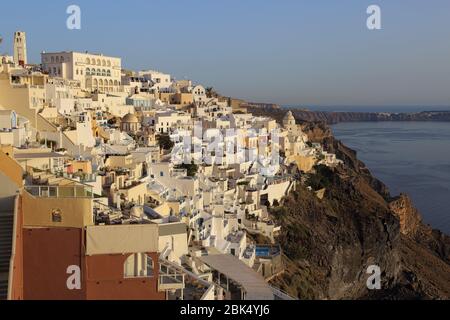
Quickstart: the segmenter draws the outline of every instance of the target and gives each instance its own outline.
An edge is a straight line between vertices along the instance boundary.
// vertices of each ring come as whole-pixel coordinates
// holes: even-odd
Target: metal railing
[[[25,189],[27,192],[36,197],[43,198],[94,198],[93,187],[84,185],[74,185],[72,186],[26,186]]]
[[[270,290],[271,289],[273,294],[274,294],[276,300],[298,300],[300,299],[291,296],[285,292],[279,289],[272,286],[270,286]]]

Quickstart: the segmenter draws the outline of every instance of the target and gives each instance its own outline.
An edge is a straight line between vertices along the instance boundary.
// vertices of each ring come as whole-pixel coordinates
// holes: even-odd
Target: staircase
[[[8,212],[0,212],[0,300],[6,300],[8,295],[8,288],[9,272],[12,249],[13,227],[14,223],[13,216],[13,212],[12,211]]]

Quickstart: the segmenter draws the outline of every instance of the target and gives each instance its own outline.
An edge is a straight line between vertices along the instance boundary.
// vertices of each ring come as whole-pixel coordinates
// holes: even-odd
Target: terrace
[[[42,198],[94,198],[93,187],[85,185],[56,186],[48,186],[32,185],[30,186],[25,186],[25,190],[30,194],[35,197]]]

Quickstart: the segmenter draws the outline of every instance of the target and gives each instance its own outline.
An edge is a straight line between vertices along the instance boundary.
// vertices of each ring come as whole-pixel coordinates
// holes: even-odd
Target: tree
[[[219,95],[215,90],[213,87],[208,87],[205,89],[207,97],[210,98],[218,98],[219,96]]]
[[[157,138],[158,144],[163,150],[171,150],[174,146],[174,142],[173,142],[168,134],[159,134],[161,135],[157,135],[156,140]]]
[[[324,188],[328,188],[332,185],[333,181],[333,174],[334,176],[333,170],[332,170],[328,167],[324,165],[318,165],[314,166],[315,174],[310,174],[308,178],[307,183],[312,189],[316,191]]]
[[[195,177],[197,173],[199,168],[198,165],[197,165],[192,162],[191,164],[182,164],[176,167],[178,169],[183,169],[187,170],[187,175],[190,177]]]
[[[107,123],[110,125],[116,125],[117,123],[117,118],[115,117],[112,118],[107,121]]]

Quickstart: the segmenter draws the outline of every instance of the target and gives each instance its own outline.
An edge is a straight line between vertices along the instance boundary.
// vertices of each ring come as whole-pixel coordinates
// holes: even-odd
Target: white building
[[[203,86],[199,85],[196,85],[192,90],[193,98],[194,102],[199,103],[206,103],[208,99],[206,94],[206,90]]]
[[[71,116],[71,121],[75,125],[68,130],[64,132],[67,137],[76,145],[84,146],[90,148],[94,147],[96,144],[96,140],[93,134],[92,127],[92,117],[90,112],[79,112],[81,113],[76,113]]]
[[[120,92],[121,88],[121,58],[110,57],[99,54],[95,54],[74,52],[65,52],[47,53],[43,52],[41,56],[43,70],[53,77],[58,77],[66,79],[79,81],[82,88],[90,91],[109,92]]]
[[[16,112],[11,110],[0,110],[0,145],[11,145],[18,148],[22,147],[27,141],[31,142],[32,134],[31,127],[27,119],[16,114]]]
[[[13,64],[14,62],[14,57],[10,56],[6,54],[0,54],[0,64]]]
[[[149,71],[143,71],[139,72],[139,76],[144,78],[144,79],[152,81],[154,85],[153,85],[152,89],[153,89],[159,92],[164,92],[168,91],[172,84],[171,76],[170,74],[166,74],[161,72],[152,70],[147,70]]]

